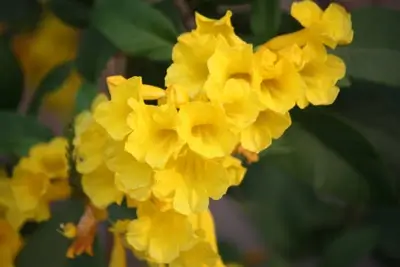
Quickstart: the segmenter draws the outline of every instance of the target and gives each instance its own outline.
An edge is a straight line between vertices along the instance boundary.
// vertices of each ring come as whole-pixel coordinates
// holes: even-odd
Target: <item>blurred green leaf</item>
[[[73,66],[73,62],[67,62],[59,65],[53,68],[42,80],[35,92],[33,96],[27,112],[30,114],[37,115],[40,109],[43,99],[47,94],[59,89],[59,88],[69,76],[72,70]]]
[[[374,248],[377,244],[379,233],[377,228],[373,226],[366,226],[364,227],[348,230],[336,239],[325,249],[320,265],[322,267],[351,267],[355,265],[358,261]]]
[[[90,27],[83,32],[81,38],[79,46],[78,53],[76,60],[76,67],[82,76],[87,80],[96,84],[106,65],[110,58],[118,52],[118,49],[100,32],[96,28]]]
[[[66,256],[67,249],[71,241],[66,238],[56,231],[60,228],[60,224],[71,222],[76,224],[83,213],[83,202],[76,200],[69,200],[62,203],[57,203],[54,208],[54,211],[50,220],[41,224],[37,230],[26,240],[26,243],[16,260],[16,267],[31,267],[32,265],[44,267],[60,267],[67,266],[69,260]]]
[[[310,234],[313,229],[329,225],[335,225],[341,222],[343,218],[343,214],[340,209],[322,202],[309,184],[297,179],[288,172],[280,167],[279,161],[286,162],[288,157],[282,154],[281,158],[274,156],[265,156],[257,163],[250,166],[243,182],[242,189],[249,206],[252,215],[259,227],[268,245],[274,250],[282,255],[289,256],[296,254],[300,254],[312,249],[312,242]]]
[[[395,258],[400,259],[400,238],[399,240],[400,232],[400,207],[382,207],[375,210],[367,217],[367,222],[378,226],[380,234],[379,239],[378,248],[382,253],[391,258]]]
[[[127,77],[136,76],[141,76],[144,83],[149,84],[160,87],[160,88],[164,88],[165,83],[164,78],[165,80],[166,71],[169,66],[170,62],[158,61],[154,61],[144,57],[134,57],[128,58],[127,65]]]
[[[351,45],[340,47],[333,52],[343,58],[347,65],[347,72],[352,77],[359,78],[391,85],[400,85],[400,76],[397,74],[400,67],[400,29],[392,25],[400,25],[400,11],[376,7],[363,8],[357,9],[351,12],[354,31],[354,39]]]
[[[161,0],[163,1],[158,1],[153,4],[154,7],[159,10],[166,16],[169,18],[176,28],[179,33],[181,33],[185,31],[185,26],[184,26],[182,21],[182,17],[179,10],[174,3],[174,0]]]
[[[397,178],[400,173],[400,167],[398,163],[398,152],[400,149],[400,141],[398,137],[400,136],[400,107],[398,104],[400,100],[400,91],[398,87],[391,87],[386,85],[351,79],[351,87],[341,91],[341,95],[330,109],[336,114],[349,123],[366,137],[380,155],[390,175],[392,176],[389,182],[393,188],[397,188],[397,192],[400,192],[400,180]]]
[[[76,97],[75,108],[75,114],[79,114],[81,112],[85,110],[90,110],[92,103],[92,102],[99,93],[99,91],[96,85],[92,83],[85,81],[84,81],[81,86],[77,93]]]
[[[108,207],[108,210],[109,218],[112,222],[116,222],[117,220],[121,220],[128,219],[132,220],[137,218],[136,213],[136,209],[134,208],[128,208],[126,204],[126,201],[124,201],[121,205],[113,204]]]
[[[380,156],[368,140],[358,131],[355,128],[331,114],[320,111],[323,109],[309,109],[298,112],[293,112],[293,119],[302,124],[300,125],[311,134],[329,150],[333,152],[346,166],[353,174],[361,176],[369,186],[369,193],[371,201],[376,204],[381,203],[393,203],[394,199],[394,191],[391,185],[388,181],[388,175]],[[324,164],[330,169],[323,169],[319,170],[322,175],[331,175],[333,165],[331,161]],[[343,175],[338,175],[337,179],[343,179]]]
[[[0,23],[4,23],[8,32],[13,33],[17,33],[23,31],[32,30],[37,24],[41,16],[42,12],[42,7],[38,0],[16,0],[12,1],[3,1],[1,6],[0,13]]]
[[[275,36],[279,28],[280,23],[281,15],[280,1],[276,0],[267,0],[269,1],[261,0],[252,0],[251,25],[252,32],[255,36],[255,44],[257,45],[265,42],[270,38]]]
[[[4,155],[25,156],[29,150],[31,146],[39,142],[47,141],[53,136],[51,131],[43,125],[39,123],[35,117],[25,116],[19,114],[8,112],[0,112],[0,124],[4,126],[4,128],[0,133],[0,154]]]
[[[2,96],[0,99],[0,110],[16,110],[21,100],[23,94],[24,84],[24,79],[22,71],[16,58],[12,50],[9,39],[4,37],[0,37],[0,85]]]
[[[241,251],[239,251],[235,245],[227,242],[218,242],[218,251],[224,263],[241,263],[243,260],[241,256]]]
[[[47,4],[52,12],[58,17],[65,22],[65,23],[74,27],[81,28],[88,26],[90,21],[90,16],[92,7],[95,1],[93,0],[49,0]]]
[[[141,0],[121,0],[117,1],[105,1],[98,5],[93,14],[92,21],[95,27],[107,37],[117,47],[127,54],[135,56],[145,56],[157,60],[170,60],[174,43],[176,42],[177,32],[172,22],[159,11],[149,4]]]

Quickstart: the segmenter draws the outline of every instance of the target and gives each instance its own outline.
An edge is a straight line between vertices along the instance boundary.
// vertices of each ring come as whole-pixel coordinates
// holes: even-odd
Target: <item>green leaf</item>
[[[92,103],[92,102],[99,93],[97,86],[95,84],[88,82],[84,81],[86,82],[83,82],[80,88],[77,93],[76,99],[75,110],[75,114],[79,114],[81,112],[85,110],[90,110]]]
[[[22,71],[16,58],[12,50],[9,39],[4,37],[0,37],[0,91],[2,95],[0,99],[0,109],[5,110],[16,110],[19,104],[22,97],[24,85],[24,79]]]
[[[176,41],[177,36],[177,32],[172,22],[159,11],[149,4],[141,0],[121,0],[119,1],[106,1],[101,3],[94,11],[92,19],[93,25],[109,39],[114,45],[127,54],[135,56],[145,56],[157,60],[170,60],[173,46]]]
[[[65,22],[65,23],[74,27],[81,28],[88,26],[90,21],[90,15],[92,7],[94,3],[94,0],[50,0],[47,4],[52,12],[58,17]]]
[[[25,156],[29,150],[31,146],[39,142],[44,142],[49,140],[53,136],[51,131],[43,125],[38,122],[35,117],[27,116],[22,116],[24,115],[8,112],[0,112],[0,123],[5,128],[0,133],[0,154],[2,155]]]
[[[357,9],[351,12],[354,31],[354,39],[352,44],[338,48],[333,52],[343,58],[347,65],[347,72],[352,77],[378,82],[391,85],[400,85],[400,76],[397,74],[400,67],[400,29],[392,25],[400,25],[400,11],[375,7]]]
[[[87,80],[93,83],[97,83],[100,76],[110,58],[117,53],[118,49],[100,32],[96,28],[90,27],[82,33],[81,40],[79,45],[78,54],[76,60],[76,67],[82,76]]]
[[[69,76],[72,70],[73,66],[73,62],[67,62],[59,65],[53,68],[41,82],[35,92],[33,96],[27,112],[30,114],[37,115],[40,109],[43,99],[47,94],[52,92],[58,89]]]
[[[116,222],[118,220],[123,220],[128,219],[132,220],[137,218],[136,213],[136,209],[132,208],[128,208],[125,201],[120,205],[114,204],[113,204],[108,207],[108,210],[109,218],[112,222]]]
[[[256,39],[254,44],[260,44],[265,42],[276,34],[279,28],[281,16],[280,1],[276,0],[267,0],[269,1],[261,0],[252,0],[251,24],[251,28]]]
[[[400,207],[381,207],[375,210],[368,216],[367,221],[379,227],[380,235],[378,246],[378,249],[386,256],[392,258],[400,259],[400,239],[398,238],[400,235]]]
[[[151,60],[147,58],[143,57],[134,57],[132,58],[128,58],[127,63],[127,68],[126,73],[128,77],[135,76],[141,76],[144,84],[149,84],[160,87],[160,88],[164,88],[165,81],[164,81],[167,68],[169,67],[169,62]]]
[[[347,169],[347,174],[362,177],[369,186],[369,192],[371,203],[393,203],[394,199],[394,191],[388,181],[388,175],[379,154],[365,137],[353,127],[337,117],[326,112],[322,112],[321,109],[310,109],[297,112],[293,112],[293,119],[301,124],[302,127],[312,135],[337,157],[343,167]],[[330,161],[326,161],[325,166],[330,168],[319,169],[315,169],[323,175],[329,176],[335,171],[331,167],[336,166]],[[338,179],[342,176],[336,173]]]
[[[66,238],[56,231],[60,228],[60,224],[71,222],[76,224],[83,213],[83,202],[76,200],[69,200],[64,203],[60,203],[54,207],[54,211],[50,220],[41,224],[37,230],[26,240],[26,243],[16,260],[16,267],[30,267],[34,263],[35,266],[48,267],[53,267],[55,266],[60,267],[67,266],[69,260],[66,258],[66,252],[71,241]]]
[[[272,249],[276,252],[286,256],[300,254],[312,249],[313,244],[313,235],[309,235],[314,229],[337,224],[343,220],[343,212],[339,209],[320,200],[311,186],[280,167],[279,161],[287,162],[287,155],[281,155],[280,159],[277,155],[271,156],[265,155],[258,163],[254,164],[249,167],[241,188],[246,200],[253,218],[259,227],[266,241]]]
[[[158,1],[153,4],[154,7],[159,10],[172,21],[177,30],[177,31],[181,33],[185,31],[185,28],[182,21],[182,17],[179,10],[174,3],[174,0],[165,0],[161,1]]]
[[[349,230],[345,232],[331,243],[325,250],[323,254],[322,260],[320,264],[321,267],[350,267],[354,266],[357,262],[359,260],[372,250],[377,244],[379,233],[377,228],[373,226],[366,226],[361,228],[353,229]]]

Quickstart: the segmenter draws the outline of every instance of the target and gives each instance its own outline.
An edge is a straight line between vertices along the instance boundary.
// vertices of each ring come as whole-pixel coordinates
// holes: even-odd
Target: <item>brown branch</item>
[[[180,12],[182,19],[184,25],[187,30],[191,30],[194,29],[195,25],[194,13],[192,9],[190,7],[186,0],[173,0],[174,4]]]

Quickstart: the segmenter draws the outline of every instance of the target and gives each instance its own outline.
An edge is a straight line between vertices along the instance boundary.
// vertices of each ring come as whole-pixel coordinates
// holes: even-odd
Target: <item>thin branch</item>
[[[195,26],[194,12],[193,11],[190,7],[188,3],[184,0],[173,0],[174,4],[178,9],[181,15],[182,19],[184,25],[187,30],[192,30]]]

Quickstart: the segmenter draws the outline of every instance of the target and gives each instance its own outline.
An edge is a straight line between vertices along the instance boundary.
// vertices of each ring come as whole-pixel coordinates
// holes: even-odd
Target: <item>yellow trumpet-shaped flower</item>
[[[128,226],[126,237],[127,242],[137,251],[145,253],[149,257],[159,263],[169,263],[177,258],[181,251],[189,249],[193,244],[194,233],[189,219],[185,216],[170,210],[165,212],[158,210],[156,206],[150,202],[146,202],[138,207],[138,219],[132,221]]]
[[[231,46],[240,45],[245,42],[242,40],[235,34],[234,29],[231,23],[232,11],[227,11],[223,17],[217,20],[208,18],[198,13],[195,14],[195,19],[197,27],[194,32],[200,34],[198,35],[203,35],[222,36]]]
[[[153,177],[153,170],[147,163],[139,162],[130,154],[124,150],[124,145],[121,141],[110,146],[107,153],[107,166],[115,175],[115,184],[118,190],[125,193],[129,197],[134,200],[143,201],[148,199],[151,194],[151,189],[154,182]]]
[[[117,79],[108,80],[109,89],[111,97],[110,101],[101,103],[95,108],[94,115],[95,120],[101,125],[102,125],[114,140],[121,140],[132,131],[127,122],[127,118],[132,110],[128,103],[129,99],[140,99],[140,92],[142,85],[142,81],[140,77],[134,77],[126,80],[115,80]]]
[[[19,230],[27,220],[33,218],[35,214],[31,212],[24,212],[20,210],[17,204],[16,199],[11,187],[11,178],[6,175],[1,174],[0,177],[0,217],[6,220],[14,229]]]
[[[22,247],[22,242],[19,234],[17,230],[12,227],[6,220],[0,218],[0,266],[5,267],[14,266],[14,260]]]
[[[339,93],[339,89],[336,85],[337,81],[344,77],[346,68],[344,62],[338,57],[327,53],[326,49],[323,45],[316,43],[308,43],[301,48],[296,45],[293,46],[289,49],[282,50],[280,53],[289,60],[292,60],[298,71],[302,79],[302,93],[297,101],[298,106],[301,108],[305,108],[310,103],[314,105],[328,105],[333,103]]]
[[[129,224],[129,220],[118,220],[110,229],[109,231],[113,233],[113,248],[112,248],[110,260],[109,267],[126,267],[127,265],[126,253],[124,245],[123,235],[125,235]]]
[[[294,44],[301,46],[305,45],[308,42],[315,42],[322,43],[334,49],[337,45],[343,45],[351,43],[353,38],[353,34],[351,16],[343,7],[335,3],[331,3],[325,11],[322,11],[320,7],[313,1],[309,0],[302,0],[293,3],[291,9],[291,15],[302,24],[305,28],[296,32],[275,37],[270,40],[264,45],[275,51]]]
[[[203,102],[197,101],[195,102],[190,102],[180,108],[179,113],[180,124],[179,124],[177,129],[179,134],[192,150],[201,155],[208,158],[223,157],[231,154],[231,153],[238,142],[238,136],[232,132],[229,128],[227,120],[223,110],[219,105],[208,102]]]
[[[106,164],[106,150],[113,141],[104,128],[97,123],[93,118],[92,113],[88,111],[84,111],[83,113],[79,114],[75,120],[75,137],[73,141],[76,160],[76,166],[77,170],[82,176],[81,182],[83,190],[97,208],[105,208],[112,203],[120,203],[124,195],[115,185],[114,172],[110,171]],[[92,102],[92,112],[99,105],[107,100],[105,95],[100,95]]]
[[[183,214],[187,214],[204,211],[208,206],[209,198],[218,199],[222,197],[226,192],[232,181],[232,176],[228,175],[223,165],[217,160],[206,159],[190,150],[188,148],[177,160],[172,168],[156,172],[155,177],[156,183],[153,189],[154,195],[161,200],[171,200],[173,208],[177,211]]]
[[[124,194],[124,193],[118,189],[115,183],[115,176],[114,172],[110,171],[105,164],[102,164],[94,170],[88,173],[82,174],[82,186],[84,191],[89,197],[92,202],[96,207],[101,208],[105,208],[109,205],[113,203],[121,204]]]
[[[247,44],[238,45],[234,47],[230,47],[225,41],[221,41],[217,47],[215,52],[208,62],[210,73],[209,77],[206,82],[204,87],[208,98],[212,101],[222,105],[228,121],[233,131],[239,131],[246,127],[254,121],[260,108],[257,104],[257,97],[256,92],[259,86],[260,78],[257,74],[256,69],[252,46]]]
[[[353,37],[353,33],[351,21],[351,15],[341,6],[332,2],[324,12],[314,1],[308,0],[304,0],[302,1],[293,3],[291,9],[291,15],[297,20],[314,36],[318,37],[323,43],[332,48],[335,48],[337,44],[348,44],[352,42]]]
[[[274,112],[270,110],[265,110],[260,112],[255,122],[246,129],[242,131],[241,136],[241,146],[247,150],[257,153],[265,149],[271,145],[272,139],[276,139],[280,137],[284,132],[291,124],[290,116],[288,113],[282,114]]]
[[[232,14],[228,11],[225,16],[218,20],[210,19],[196,13],[196,29],[191,32],[182,34],[178,39],[178,43],[174,46],[172,55],[173,63],[168,69],[165,79],[165,83],[167,87],[173,86],[178,92],[185,92],[179,94],[187,94],[190,99],[198,99],[204,97],[203,86],[210,72],[208,69],[207,62],[212,55],[219,40],[224,40],[233,46],[244,43],[234,32],[230,19]]]
[[[274,111],[284,113],[294,107],[302,92],[302,82],[301,77],[291,62],[287,59],[283,57],[279,57],[279,55],[271,51],[267,48],[262,48],[257,51],[256,56],[261,77],[261,81],[259,89],[257,92],[261,103],[264,108],[268,108]]]
[[[54,138],[51,142],[43,144],[38,144],[31,149],[28,157],[22,158],[14,169],[13,176],[11,180],[11,187],[15,195],[17,196],[16,201],[20,211],[33,213],[36,220],[41,221],[49,218],[49,202],[67,198],[70,193],[70,189],[68,179],[68,165],[66,157],[67,141],[62,138]]]
[[[154,168],[160,169],[165,167],[168,162],[176,158],[184,143],[183,139],[178,135],[177,128],[179,120],[178,119],[178,113],[174,105],[168,104],[157,106],[146,105],[140,102],[132,100],[130,104],[133,109],[133,114],[129,117],[128,122],[132,129],[135,129],[129,136],[125,146],[126,151],[132,154],[138,160],[147,163]]]
[[[229,184],[232,185],[239,185],[242,181],[245,175],[246,171],[246,170],[242,165],[241,161],[235,157],[229,156],[224,159],[223,164],[224,167],[230,180]]]

